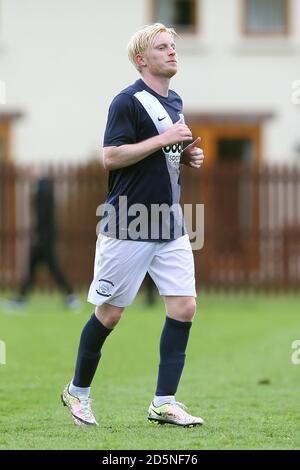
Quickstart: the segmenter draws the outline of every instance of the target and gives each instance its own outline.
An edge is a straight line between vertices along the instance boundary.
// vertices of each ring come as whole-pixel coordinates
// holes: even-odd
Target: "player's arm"
[[[103,162],[105,169],[110,171],[126,167],[136,163],[151,155],[162,147],[184,141],[192,141],[192,134],[188,126],[179,121],[163,133],[138,143],[104,147],[103,150]]]

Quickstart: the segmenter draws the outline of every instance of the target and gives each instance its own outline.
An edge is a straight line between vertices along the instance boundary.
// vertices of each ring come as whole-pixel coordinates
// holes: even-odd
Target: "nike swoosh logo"
[[[161,118],[158,117],[158,121],[160,121],[164,120],[167,116],[165,116]]]
[[[162,416],[162,413],[160,413],[156,412],[153,408],[152,410],[156,415],[161,416]]]

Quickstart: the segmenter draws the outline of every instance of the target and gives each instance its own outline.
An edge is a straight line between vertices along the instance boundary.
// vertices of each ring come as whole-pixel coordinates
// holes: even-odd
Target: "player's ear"
[[[146,62],[144,56],[141,54],[137,54],[135,57],[135,61],[138,66],[141,67],[145,66],[146,64]]]

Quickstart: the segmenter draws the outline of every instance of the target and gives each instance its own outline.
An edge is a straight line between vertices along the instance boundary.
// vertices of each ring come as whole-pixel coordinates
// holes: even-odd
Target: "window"
[[[287,34],[288,30],[288,18],[289,0],[244,0],[244,32],[247,34]]]
[[[163,23],[167,26],[175,28],[178,32],[195,32],[196,28],[196,4],[197,0],[153,0],[154,17],[154,21]]]

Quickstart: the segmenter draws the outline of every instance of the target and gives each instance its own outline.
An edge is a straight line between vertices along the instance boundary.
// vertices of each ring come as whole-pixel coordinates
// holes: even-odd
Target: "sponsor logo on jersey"
[[[167,160],[171,166],[178,167],[180,163],[180,160],[182,152],[182,143],[180,142],[175,144],[166,146],[162,148],[163,152],[167,159]]]

